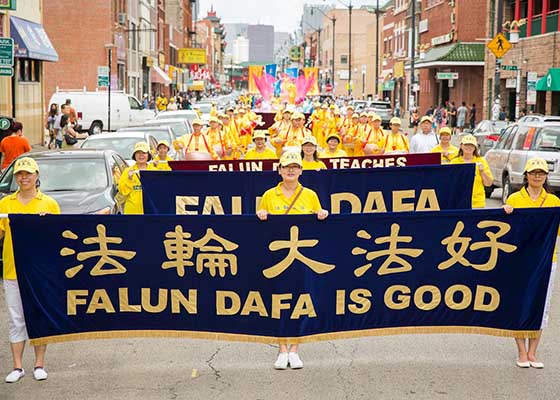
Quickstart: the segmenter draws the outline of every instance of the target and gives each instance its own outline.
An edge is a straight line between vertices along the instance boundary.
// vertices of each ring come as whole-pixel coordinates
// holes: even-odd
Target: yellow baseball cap
[[[291,117],[291,120],[301,119],[305,119],[305,118],[304,114],[303,114],[299,112],[294,112]]]
[[[365,112],[361,112],[363,113],[360,113],[359,117],[368,117],[368,114]]]
[[[531,172],[537,170],[541,170],[547,173],[549,172],[548,165],[548,164],[545,159],[539,158],[532,158],[527,161],[524,172]]]
[[[253,134],[253,135],[252,139],[255,140],[257,138],[262,138],[266,140],[266,134],[264,130],[255,130]]]
[[[301,168],[303,165],[301,154],[298,152],[285,152],[281,157],[279,161],[280,165],[283,167],[285,167],[292,164],[296,164],[300,166]]]
[[[357,113],[353,113],[355,114],[352,114],[351,119],[359,119],[359,115]]]
[[[346,106],[346,109],[349,110],[349,109],[354,110],[354,106],[350,105]]]
[[[209,118],[209,122],[214,122],[219,123],[221,122],[216,116],[212,116]]]
[[[402,125],[401,120],[401,119],[397,117],[392,117],[390,121],[390,125],[396,124],[401,125]]]
[[[318,144],[317,139],[313,136],[305,136],[302,141],[302,146],[305,144],[310,143],[317,147]]]
[[[464,136],[461,141],[461,144],[470,144],[476,147],[478,146],[478,144],[475,136],[471,134],[468,134]]]
[[[422,123],[426,121],[431,122],[429,123],[433,123],[432,117],[431,117],[427,115],[426,115],[421,118],[420,123]]]
[[[282,112],[283,114],[286,113],[292,114],[293,112],[294,111],[288,108],[285,108]]]
[[[333,132],[328,135],[327,135],[326,139],[327,143],[331,138],[336,138],[339,142],[340,144],[341,140],[341,139],[339,135],[338,134]]]
[[[446,134],[451,136],[452,134],[451,129],[448,127],[444,127],[439,130],[439,136],[446,135]]]
[[[157,145],[157,147],[158,149],[160,145],[164,145],[165,146],[169,149],[170,149],[170,146],[168,141],[166,140],[160,140]]]
[[[134,148],[133,155],[137,152],[140,151],[146,153],[150,153],[150,147],[148,143],[146,142],[139,142],[135,144]]]
[[[33,174],[34,173],[39,173],[39,169],[38,165],[34,159],[30,157],[25,157],[18,159],[15,163],[14,170],[14,174],[18,174],[16,173],[23,171]]]
[[[327,105],[329,104],[323,103],[321,106],[322,109],[328,109],[329,106]]]
[[[193,120],[191,124],[194,126],[195,125],[204,126],[204,122],[200,119],[197,119]]]
[[[373,113],[372,117],[372,121],[382,121],[382,120],[381,116],[375,113]]]
[[[231,111],[231,112],[235,111],[234,107],[231,107],[231,106],[227,108],[226,111],[227,112]]]

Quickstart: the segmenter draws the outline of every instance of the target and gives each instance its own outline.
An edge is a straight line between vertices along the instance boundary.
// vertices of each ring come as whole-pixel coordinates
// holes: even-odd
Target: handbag
[[[65,133],[64,136],[65,141],[67,145],[71,146],[77,143],[78,141],[76,138],[69,133]]]

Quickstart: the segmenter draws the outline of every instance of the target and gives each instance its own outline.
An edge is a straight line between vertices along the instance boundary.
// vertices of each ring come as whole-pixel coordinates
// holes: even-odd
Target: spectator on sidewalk
[[[23,135],[23,126],[21,122],[14,122],[11,129],[13,134],[4,138],[0,143],[0,151],[2,154],[2,170],[9,166],[11,162],[24,153],[31,151],[31,147],[28,140]]]
[[[466,124],[466,121],[468,110],[466,106],[466,103],[463,101],[461,105],[457,110],[457,127],[461,133],[464,129]]]
[[[421,132],[414,135],[410,141],[410,153],[429,153],[439,142],[437,137],[432,128],[432,118],[428,116],[422,116],[420,124]]]

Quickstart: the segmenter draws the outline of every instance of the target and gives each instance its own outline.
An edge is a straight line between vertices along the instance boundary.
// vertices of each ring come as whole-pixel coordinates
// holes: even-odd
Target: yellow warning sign
[[[488,49],[497,57],[495,58],[501,58],[511,49],[512,45],[500,31],[487,45]]]

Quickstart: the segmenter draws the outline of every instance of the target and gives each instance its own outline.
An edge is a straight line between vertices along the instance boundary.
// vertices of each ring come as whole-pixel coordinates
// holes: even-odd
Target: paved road
[[[521,370],[514,365],[516,354],[513,339],[471,335],[411,335],[367,338],[324,342],[304,345],[300,352],[306,367],[299,371],[274,371],[272,366],[277,350],[276,346],[196,340],[138,339],[73,342],[49,346],[47,367],[50,374],[46,382],[35,382],[29,374],[21,382],[11,385],[0,383],[0,400],[69,399],[244,399],[486,399],[559,399],[560,386],[560,297],[557,291],[552,303],[550,327],[545,330],[539,354],[547,367],[543,370]],[[0,295],[0,371],[4,376],[11,369],[4,299]],[[31,372],[33,358],[27,350],[24,365]],[[489,202],[488,207],[500,207],[499,192]],[[192,377],[193,369],[197,370],[196,377]]]

